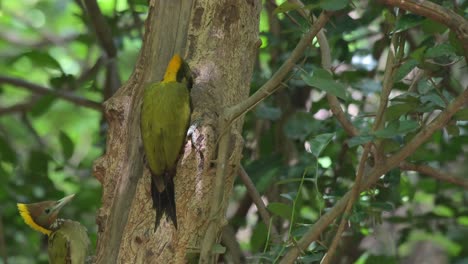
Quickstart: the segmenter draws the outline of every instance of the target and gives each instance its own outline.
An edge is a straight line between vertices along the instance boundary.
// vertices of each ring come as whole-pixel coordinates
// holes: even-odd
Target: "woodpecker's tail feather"
[[[151,179],[151,192],[153,203],[153,207],[156,211],[156,216],[154,232],[156,232],[157,228],[159,227],[162,216],[165,213],[167,217],[171,219],[176,229],[177,229],[177,221],[176,212],[175,195],[173,177],[166,174],[164,178],[165,186],[164,191],[159,191],[157,187],[153,177]]]

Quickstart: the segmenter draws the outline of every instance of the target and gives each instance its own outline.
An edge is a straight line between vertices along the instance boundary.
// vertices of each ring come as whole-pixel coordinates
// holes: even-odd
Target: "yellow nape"
[[[165,83],[172,82],[176,82],[177,80],[177,74],[180,69],[182,65],[182,58],[177,54],[175,54],[168,64],[164,77],[162,82]]]
[[[18,203],[17,205],[19,212],[25,223],[35,230],[36,230],[46,235],[50,235],[52,231],[44,228],[36,223],[32,218],[26,204],[24,204]]]

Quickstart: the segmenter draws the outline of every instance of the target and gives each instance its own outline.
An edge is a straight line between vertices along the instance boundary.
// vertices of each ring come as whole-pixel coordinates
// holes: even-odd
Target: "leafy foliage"
[[[272,219],[268,225],[262,221],[242,183],[237,182],[231,202],[235,211],[229,220],[241,248],[253,263],[271,263],[279,260],[352,187],[364,144],[371,143],[388,156],[398,152],[420,132],[467,87],[467,68],[462,45],[454,33],[445,26],[428,18],[365,1],[304,1],[305,7],[285,1],[279,4],[265,3],[260,25],[262,43],[252,84],[252,94],[285,62],[300,39],[314,21],[311,16],[302,16],[304,11],[317,15],[323,10],[336,11],[324,29],[331,51],[332,69],[323,69],[319,43],[314,40],[296,67],[277,92],[263,101],[246,116],[243,134],[245,141],[243,165],[266,203]],[[24,225],[17,212],[15,203],[61,198],[66,194],[77,193],[75,201],[62,212],[63,217],[78,220],[87,226],[92,242],[96,242],[95,216],[100,203],[100,185],[92,175],[92,163],[104,152],[106,125],[100,110],[86,103],[101,103],[111,95],[106,89],[108,74],[106,66],[109,62],[94,32],[93,26],[80,1],[48,1],[3,1],[0,17],[0,113],[0,206],[7,255],[11,263],[47,263],[47,257],[42,249],[43,239]],[[422,242],[438,247],[451,263],[463,263],[468,257],[467,190],[452,182],[440,181],[401,166],[385,173],[375,185],[361,193],[350,214],[338,217],[348,220],[349,227],[338,252],[339,257],[355,263],[397,263],[416,257]],[[456,113],[443,130],[437,132],[405,160],[411,164],[429,166],[466,182],[468,167],[466,161],[468,112],[466,108]],[[147,11],[147,1],[103,0],[99,5],[112,31],[113,41],[118,51],[117,63],[119,79],[126,80],[131,73],[142,41],[143,21]],[[319,241],[313,242],[297,260],[301,263],[320,263],[337,230],[334,223],[322,233]],[[331,113],[326,93],[337,97],[346,116],[358,131],[359,135],[350,135]],[[384,75],[393,70],[390,95],[384,113],[382,127],[373,128],[384,87]],[[462,15],[468,7],[468,1],[433,1]],[[385,62],[392,43],[396,51],[394,65],[387,69]],[[271,235],[274,227],[281,235],[280,243]],[[365,164],[369,168],[379,161],[370,158]],[[222,254],[226,248],[217,244],[217,251]],[[4,77],[25,81],[19,84],[8,80]]]

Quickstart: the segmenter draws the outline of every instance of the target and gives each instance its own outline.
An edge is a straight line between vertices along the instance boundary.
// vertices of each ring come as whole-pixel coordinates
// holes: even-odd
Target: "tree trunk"
[[[215,236],[219,239],[220,230],[225,220],[225,210],[241,156],[242,142],[240,135],[243,119],[239,119],[228,128],[218,126],[225,108],[234,105],[247,97],[258,43],[258,28],[261,3],[257,0],[225,0],[221,1],[203,0],[151,1],[142,49],[133,73],[130,78],[105,105],[105,114],[109,125],[106,154],[95,162],[94,173],[103,185],[102,205],[97,218],[99,229],[95,263],[185,263],[191,253],[199,251],[209,225],[215,221]],[[177,52],[188,61],[194,76],[194,85],[191,93],[193,108],[191,124],[195,126],[192,137],[188,137],[178,165],[174,181],[178,222],[177,231],[164,216],[158,231],[154,232],[155,213],[152,208],[149,171],[144,165],[144,158],[139,125],[141,99],[145,83],[160,81],[170,57]],[[217,144],[221,135],[226,135],[228,144],[226,149],[227,167],[222,169],[224,182],[221,208],[217,208],[217,221],[210,217],[216,173],[219,162]]]

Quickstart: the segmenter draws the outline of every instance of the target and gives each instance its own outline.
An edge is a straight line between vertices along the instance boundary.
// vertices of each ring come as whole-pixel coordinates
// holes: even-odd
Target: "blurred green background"
[[[100,103],[106,99],[105,85],[109,79],[107,66],[110,62],[100,45],[92,24],[81,1],[63,0],[19,0],[15,1],[0,1],[0,218],[0,264],[7,258],[10,263],[47,263],[46,242],[43,236],[26,226],[17,213],[16,202],[25,203],[57,199],[72,193],[77,194],[73,202],[62,210],[61,216],[79,221],[87,227],[94,247],[96,242],[95,216],[100,205],[101,190],[99,182],[92,176],[92,163],[105,152],[106,127],[101,111],[63,95]],[[242,249],[244,261],[270,263],[279,257],[291,243],[291,239],[297,239],[350,188],[362,149],[358,146],[374,137],[349,138],[335,119],[331,117],[325,94],[327,87],[311,87],[320,77],[320,56],[315,39],[304,58],[285,83],[286,87],[269,97],[246,116],[243,134],[245,141],[243,165],[265,200],[273,217],[273,222],[288,241],[282,244],[271,244],[268,228],[260,219],[242,183],[237,180],[228,211],[229,225]],[[393,98],[388,109],[394,121],[415,125],[406,130],[389,127],[380,136],[388,153],[393,153],[414,136],[418,128],[468,86],[467,73],[459,43],[451,32],[442,25],[412,14],[401,13],[396,18],[394,10],[364,1],[318,1],[305,1],[308,10],[318,14],[321,9],[341,10],[327,26],[327,37],[330,43],[335,74],[333,78],[339,82],[335,92],[343,94],[341,102],[357,128],[369,132],[378,102],[389,39],[392,34],[401,33],[405,47],[395,81]],[[362,194],[353,212],[340,255],[348,263],[409,263],[420,254],[430,254],[419,248],[422,242],[436,248],[442,263],[468,263],[468,194],[462,187],[415,173],[394,169],[373,188]],[[294,6],[281,5],[282,1],[263,1],[260,28],[262,41],[250,92],[255,92],[288,57],[302,35],[310,27],[310,21],[299,15]],[[141,44],[143,26],[148,10],[146,0],[99,0],[98,4],[112,33],[114,44],[118,51],[116,62],[119,78],[124,82],[132,72]],[[407,160],[412,162],[426,164],[466,180],[468,170],[467,157],[467,113],[466,109],[443,130],[437,133]],[[300,259],[304,263],[319,263],[333,234],[333,226],[322,235],[320,243],[313,243]],[[468,1],[434,1],[468,18]],[[415,89],[404,78],[417,66],[425,72]],[[40,93],[30,85],[35,84],[47,89],[46,93]]]

